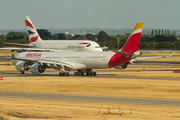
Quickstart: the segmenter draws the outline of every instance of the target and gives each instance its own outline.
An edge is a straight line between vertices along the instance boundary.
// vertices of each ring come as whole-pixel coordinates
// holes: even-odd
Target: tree
[[[170,35],[169,29],[167,29],[167,34]]]
[[[163,31],[163,30],[164,29],[161,30],[162,32],[161,31],[162,35],[164,34]]]
[[[151,34],[152,38],[154,36],[154,32],[152,28]]]
[[[107,40],[108,40],[109,42],[110,38],[107,33],[103,32],[105,31],[100,31],[97,37],[98,41],[99,42],[103,42]]]
[[[14,40],[23,39],[27,39],[28,38],[28,34],[25,32],[17,32],[11,31],[6,35],[6,39],[9,40]]]
[[[145,42],[140,42],[139,47],[139,49],[144,50],[149,50],[150,48],[150,44],[149,44]]]
[[[142,37],[141,40],[143,42],[151,42],[153,40],[149,37]]]
[[[59,33],[57,36],[58,40],[66,40],[66,36],[62,33]]]
[[[120,42],[120,48],[122,48],[126,42],[126,39],[122,39]]]
[[[160,35],[160,29],[158,29],[158,35]]]
[[[177,41],[176,37],[174,36],[167,36],[167,40],[166,41],[170,42]]]
[[[3,45],[2,42],[3,44],[3,39],[1,37],[0,39],[0,47],[3,47]]]
[[[46,29],[37,29],[38,34],[39,34],[42,39],[47,39],[47,40],[52,38],[52,36],[50,32]]]
[[[157,30],[155,30],[155,35],[157,35]]]
[[[175,49],[175,45],[171,42],[162,42],[159,44],[159,48],[164,49],[164,50],[167,49]]]
[[[157,35],[153,38],[152,39],[151,41],[155,40],[157,42],[162,42],[167,41],[167,37],[166,37],[163,35]]]
[[[165,35],[167,35],[166,28],[165,30]]]
[[[89,40],[95,41],[95,39],[94,35],[90,34],[86,34],[86,38]]]
[[[79,35],[75,35],[73,39],[76,40],[85,40],[87,38],[85,36]]]
[[[173,35],[174,36],[176,36],[176,32],[174,30]]]

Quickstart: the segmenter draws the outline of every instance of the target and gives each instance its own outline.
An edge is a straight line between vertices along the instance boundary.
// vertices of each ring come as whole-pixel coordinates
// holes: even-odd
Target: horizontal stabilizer
[[[153,58],[161,58],[168,57],[172,56],[175,52],[172,52],[171,54],[163,56],[151,56],[143,57],[139,57],[133,58],[136,60],[144,59]]]
[[[135,54],[124,52],[123,52],[116,50],[118,51],[113,51],[124,56],[129,55],[133,55]]]
[[[171,50],[160,50],[162,51],[157,51],[147,52],[143,53],[145,52],[142,52],[142,55],[147,54],[156,53],[163,52],[167,52]]]

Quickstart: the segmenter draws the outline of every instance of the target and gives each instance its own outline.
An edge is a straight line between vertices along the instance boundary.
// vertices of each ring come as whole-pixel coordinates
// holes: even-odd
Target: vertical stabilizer
[[[36,29],[28,16],[24,16],[24,19],[27,31],[29,35],[30,44],[32,42],[33,42],[37,41],[42,40],[39,35],[37,31],[36,30]]]
[[[139,46],[139,44],[141,36],[143,24],[143,22],[139,22],[139,24],[138,22],[134,28],[134,30],[133,30],[125,44],[121,50],[121,52],[123,52],[132,53],[132,54],[138,50]]]

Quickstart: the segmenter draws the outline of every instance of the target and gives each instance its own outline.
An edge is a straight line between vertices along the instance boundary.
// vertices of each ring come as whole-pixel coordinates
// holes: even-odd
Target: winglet
[[[170,54],[162,57],[165,57],[172,56],[175,52],[176,51],[173,52]]]
[[[138,22],[140,23],[137,23],[129,37],[125,44],[121,50],[121,52],[125,52],[134,54],[138,49],[141,36],[143,26],[143,22]]]

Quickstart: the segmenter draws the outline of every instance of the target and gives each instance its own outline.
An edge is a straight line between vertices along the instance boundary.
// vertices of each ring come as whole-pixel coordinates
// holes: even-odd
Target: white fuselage
[[[39,40],[41,41],[32,42],[28,45],[34,45],[35,48],[52,49],[62,51],[102,51],[101,47],[96,42],[88,40]]]
[[[62,62],[73,64],[77,64],[77,63],[85,65],[85,68],[109,68],[109,66],[108,65],[111,58],[115,53],[113,52],[97,52],[99,51],[93,52],[84,52],[78,51],[80,52],[22,52],[15,55],[15,58],[19,59],[30,60],[35,60],[51,62],[59,62],[64,63]],[[17,60],[11,60],[14,65],[19,61]]]

